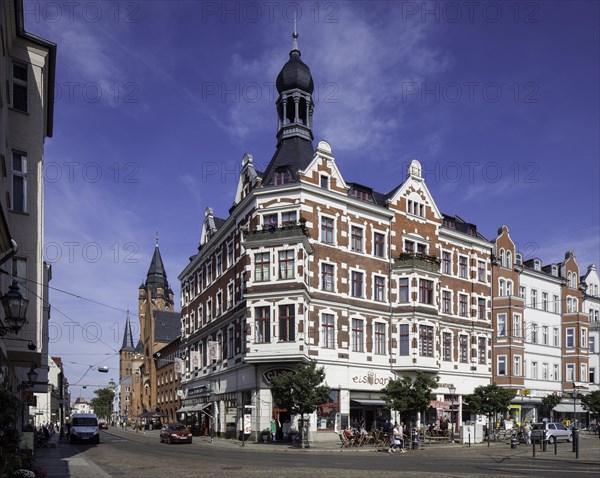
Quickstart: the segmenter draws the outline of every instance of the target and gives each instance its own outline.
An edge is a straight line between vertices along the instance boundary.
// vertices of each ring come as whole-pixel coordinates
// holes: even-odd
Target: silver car
[[[572,441],[572,431],[559,422],[544,422],[542,423],[536,423],[532,424],[532,439],[538,441],[543,438],[543,433],[546,429],[546,439],[551,443],[563,440],[570,442]]]

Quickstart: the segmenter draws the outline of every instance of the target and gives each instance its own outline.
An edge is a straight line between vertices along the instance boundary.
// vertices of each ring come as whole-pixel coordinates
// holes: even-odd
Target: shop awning
[[[192,407],[188,406],[185,406],[180,409],[177,410],[176,413],[182,413],[189,412]]]
[[[355,404],[366,406],[375,406],[380,407],[389,408],[389,406],[386,402],[382,400],[370,399],[354,399],[350,400]]]
[[[451,402],[442,401],[436,400],[432,400],[430,403],[430,407],[437,408],[450,408],[451,406]],[[458,402],[455,402],[455,405],[458,405]]]
[[[191,412],[197,412],[201,411],[211,405],[211,403],[209,402],[207,403],[201,403],[190,407],[188,411]]]
[[[571,404],[557,404],[559,405],[555,406],[553,410],[560,413],[573,413],[575,409],[575,414],[576,413],[588,413],[583,408],[581,405],[575,405],[575,407]]]

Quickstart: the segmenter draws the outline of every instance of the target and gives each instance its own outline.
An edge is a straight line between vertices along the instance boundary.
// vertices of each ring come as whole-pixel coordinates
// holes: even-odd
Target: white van
[[[78,441],[93,443],[98,443],[100,442],[98,418],[95,414],[87,413],[76,413],[71,415],[70,426],[70,439],[71,443],[80,442]]]

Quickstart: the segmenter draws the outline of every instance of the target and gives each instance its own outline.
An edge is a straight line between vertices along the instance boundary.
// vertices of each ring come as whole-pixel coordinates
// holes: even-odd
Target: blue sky
[[[119,308],[115,310],[53,291],[50,353],[63,356],[68,378],[73,384],[94,364],[110,366],[109,376],[91,370],[79,384],[105,385],[110,377],[118,378],[116,353],[121,345],[125,308],[136,312],[138,287],[145,277],[158,228],[162,256],[178,302],[179,288],[176,278],[197,247],[205,207],[213,207],[217,216],[225,217],[233,199],[242,156],[249,151],[263,170],[275,149],[274,81],[289,54],[294,14],[298,18],[299,46],[315,80],[316,104],[314,120],[315,140],[327,139],[345,178],[387,193],[404,179],[407,164],[414,158],[422,161],[428,185],[441,211],[462,216],[492,240],[501,224],[507,224],[526,257],[540,257],[544,263],[561,261],[567,249],[573,249],[582,270],[590,263],[600,264],[599,131],[599,3],[590,1],[502,2],[431,2],[424,7],[422,2],[223,2],[175,1],[113,2],[103,1],[59,2],[25,1],[26,30],[58,43],[54,137],[47,140],[45,154],[45,253],[53,268],[52,286]],[[84,390],[74,386],[73,394],[91,396],[92,385]]]

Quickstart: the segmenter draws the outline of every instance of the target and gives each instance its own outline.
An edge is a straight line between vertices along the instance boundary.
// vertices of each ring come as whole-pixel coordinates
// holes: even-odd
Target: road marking
[[[90,460],[80,455],[73,456],[64,458],[68,465],[69,471],[69,476],[72,478],[111,478],[111,476]]]

